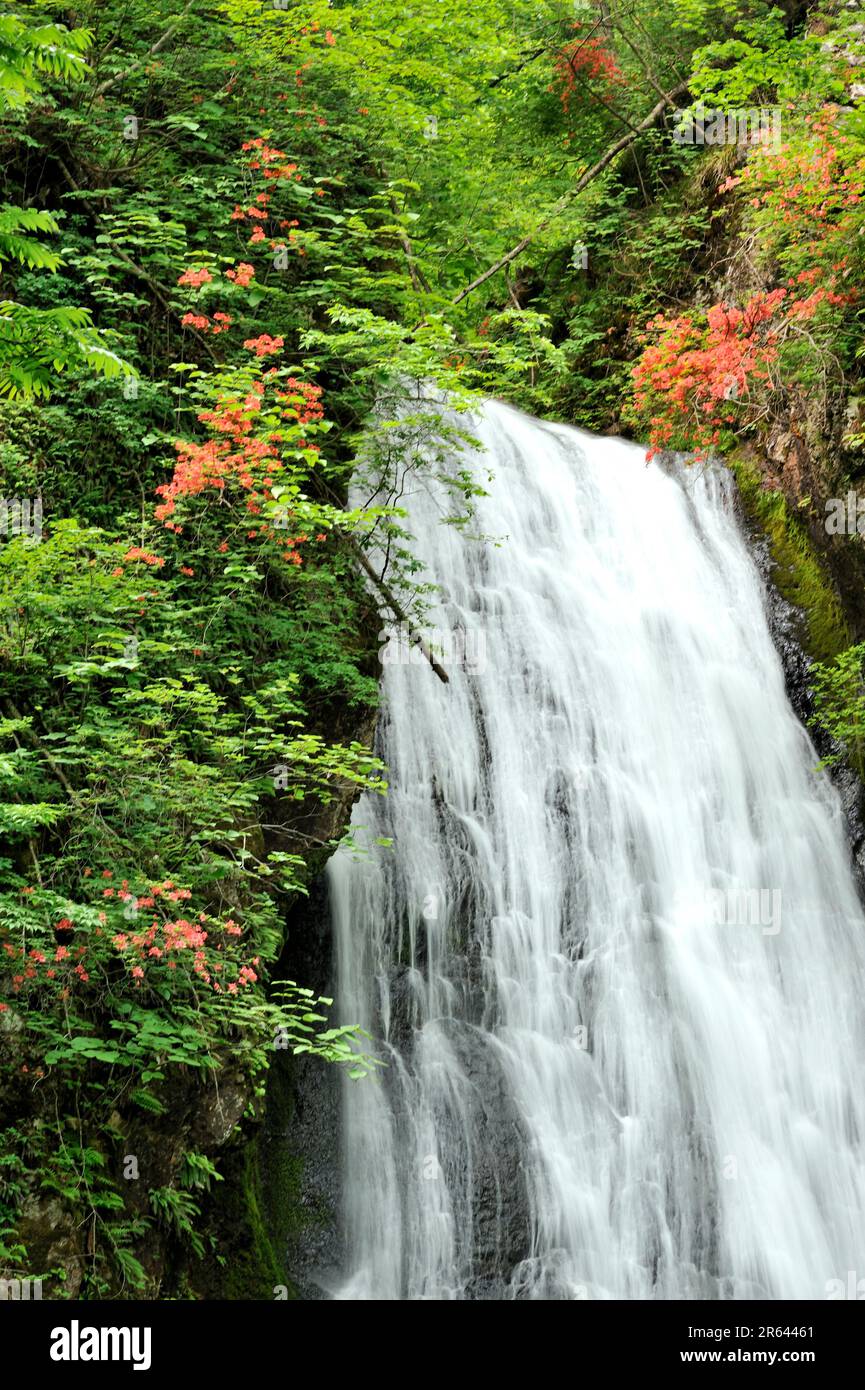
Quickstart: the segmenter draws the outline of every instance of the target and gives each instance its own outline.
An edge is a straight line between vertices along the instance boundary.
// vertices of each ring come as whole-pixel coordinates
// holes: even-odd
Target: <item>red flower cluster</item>
[[[838,109],[828,105],[804,122],[804,130],[780,146],[759,146],[752,151],[742,171],[719,185],[722,193],[738,187],[747,198],[748,219],[757,230],[766,253],[788,272],[788,288],[821,283],[808,299],[798,301],[795,312],[800,317],[812,318],[820,304],[844,305],[855,301],[857,292],[840,284],[854,272],[849,259],[858,254],[865,210],[865,160],[859,154],[859,144],[836,128]]]
[[[650,458],[661,449],[677,444],[702,450],[718,444],[722,427],[736,418],[734,407],[724,403],[735,402],[748,392],[750,381],[764,379],[776,354],[777,334],[770,329],[758,330],[770,322],[788,292],[783,289],[755,295],[743,309],[719,303],[707,311],[705,327],[691,314],[669,319],[659,315],[647,326],[659,335],[656,342],[645,349],[633,372],[637,411],[650,414]]]
[[[165,500],[156,507],[156,517],[164,521],[173,515],[179,498],[197,495],[212,487],[223,492],[229,481],[233,481],[250,494],[247,504],[248,511],[259,512],[261,499],[268,496],[273,475],[283,469],[278,450],[282,436],[280,431],[271,431],[261,437],[254,433],[256,418],[261,413],[268,382],[260,380],[251,384],[245,397],[226,395],[220,398],[215,410],[200,412],[198,418],[212,430],[215,437],[204,442],[178,441],[175,446],[178,456],[172,481],[157,488],[157,493]],[[322,418],[321,388],[289,378],[285,390],[275,387],[275,397],[282,406],[281,413],[285,419],[297,423],[314,422]],[[278,350],[282,340],[263,335],[261,339],[249,340],[248,345],[260,356]]]
[[[173,520],[180,498],[194,497],[212,489],[224,496],[231,485],[246,492],[245,511],[259,517],[266,501],[273,499],[272,484],[283,465],[279,450],[287,446],[317,453],[317,445],[297,437],[299,426],[314,426],[323,419],[321,388],[292,377],[280,383],[275,367],[267,370],[256,380],[232,393],[225,392],[218,398],[216,408],[199,412],[198,420],[209,427],[210,437],[204,442],[178,440],[175,445],[177,456],[172,480],[156,489],[160,500],[154,514],[169,529],[180,535],[183,528]],[[244,143],[243,150],[250,155],[248,167],[259,172],[271,185],[282,180],[295,183],[302,177],[285,153],[260,137]],[[274,195],[270,187],[255,194],[248,206],[236,205],[231,219],[253,224],[252,241],[267,241],[264,226],[270,218],[269,204]],[[275,543],[291,564],[303,563],[298,547],[309,538],[286,536],[265,522],[246,536]],[[244,347],[261,360],[279,353],[285,346],[285,338],[264,333],[244,340]],[[261,417],[268,379],[272,379],[271,420],[275,401],[280,416],[292,428],[255,431]],[[228,315],[188,313],[182,321],[204,332],[222,332],[232,323]],[[255,266],[242,260],[225,271],[225,278],[240,288],[247,288],[255,277]],[[205,269],[188,269],[181,278],[181,283],[197,288],[211,277]],[[282,218],[278,228],[291,239],[298,224],[297,218]],[[227,553],[229,543],[223,540],[217,550]],[[189,566],[180,565],[180,573],[192,576]],[[284,247],[284,239],[270,242],[271,247]]]
[[[190,326],[202,332],[210,332],[214,335],[227,331],[232,321],[229,315],[221,312],[214,313],[212,321],[207,315],[195,314],[190,312],[183,315],[181,322],[183,326]]]
[[[777,148],[767,144],[754,146],[742,171],[720,184],[722,193],[738,187],[747,194],[746,217],[757,233],[764,259],[771,259],[787,274],[783,286],[753,297],[743,310],[718,303],[704,314],[655,319],[648,327],[658,335],[634,369],[635,407],[649,418],[651,451],[671,445],[702,448],[718,444],[724,425],[755,415],[749,400],[753,384],[770,386],[769,369],[773,363],[775,377],[785,370],[784,343],[799,324],[821,317],[813,332],[834,335],[839,324],[830,311],[857,302],[856,290],[844,288],[864,230],[865,161],[848,135],[836,130],[837,110],[827,107],[808,119],[791,140]]]
[[[197,288],[206,283],[211,282],[213,278],[210,272],[205,268],[201,268],[197,270],[188,269],[178,278],[178,285],[188,286]]]
[[[284,151],[269,145],[262,137],[243,143],[242,150],[252,155],[248,162],[248,169],[259,172],[269,186],[279,182],[298,183],[303,180],[296,163],[290,161]],[[265,226],[271,216],[269,205],[273,195],[269,188],[258,193],[252,203],[245,207],[236,204],[230,218],[235,221],[246,221],[253,224],[249,242],[256,245],[269,241],[270,248],[275,251],[282,248],[282,243],[267,237]],[[297,219],[282,219],[279,224],[281,228],[299,226]],[[236,278],[228,272],[229,278]]]
[[[222,923],[200,912],[196,918],[172,918],[166,913],[164,919],[154,914],[145,929],[118,930],[107,936],[99,926],[73,949],[61,944],[49,955],[35,947],[27,951],[6,940],[1,943],[7,960],[19,966],[11,978],[11,993],[19,994],[29,988],[48,987],[49,980],[65,999],[73,985],[88,983],[94,970],[104,970],[115,951],[126,964],[137,989],[143,987],[154,969],[184,970],[188,980],[211,988],[214,992],[235,995],[258,982],[259,957],[237,957],[242,928],[231,918]],[[134,903],[136,909],[159,908],[161,902],[191,899],[191,890],[177,887],[170,881],[152,885],[136,897],[124,880],[115,902]],[[61,919],[57,927],[72,926],[70,919]],[[105,912],[99,912],[100,922],[107,921]],[[6,1011],[10,1005],[3,1003],[0,1010]]]
[[[125,554],[123,558],[125,562],[140,561],[151,567],[160,568],[164,566],[165,562],[164,558],[160,557],[149,551],[140,547],[131,547]]]
[[[624,84],[626,80],[613,55],[606,47],[602,38],[590,35],[583,38],[578,38],[565,45],[556,56],[554,62],[556,81],[549,90],[557,90],[565,112],[569,110],[571,100],[577,90],[588,82],[595,82],[604,87],[608,87]],[[582,26],[579,21],[570,26],[577,32]]]
[[[807,135],[794,143],[789,141],[777,146],[765,145],[757,147],[739,175],[729,177],[720,187],[722,192],[738,186],[750,191],[752,207],[769,207],[781,224],[803,227],[810,223],[810,231],[836,229],[845,212],[859,207],[865,192],[865,160],[854,157],[852,143],[849,136],[835,129],[838,116],[838,108],[827,106],[805,121]]]
[[[11,976],[12,993],[19,994],[34,981],[38,986],[40,979],[53,980],[58,978],[57,964],[65,967],[60,976],[68,983],[74,983],[75,978],[85,984],[91,978],[81,959],[87,954],[87,945],[79,945],[73,952],[65,945],[59,945],[50,957],[35,947],[25,952],[24,948],[17,948],[8,942],[4,942],[3,947],[8,959],[21,961],[19,970]]]
[[[240,288],[246,288],[255,276],[255,268],[250,264],[241,262],[236,269],[228,268],[225,273],[227,278],[232,281]]]
[[[254,352],[258,358],[279,352],[284,347],[284,338],[280,336],[274,338],[267,334],[262,334],[258,338],[245,340],[244,347]]]
[[[321,403],[322,387],[290,377],[285,383],[286,390],[276,392],[278,400],[288,403],[283,413],[288,418],[293,418],[302,423],[321,420],[325,416]]]
[[[293,426],[314,425],[323,418],[320,387],[291,377],[282,383],[271,368],[262,380],[252,382],[245,397],[224,395],[213,410],[200,412],[198,419],[209,427],[214,437],[203,443],[176,441],[177,460],[172,481],[156,489],[164,500],[156,507],[156,515],[169,529],[181,530],[169,519],[174,515],[179,499],[199,495],[211,487],[224,494],[229,485],[239,486],[246,494],[246,511],[254,515],[261,513],[263,503],[272,497],[272,485],[283,466],[278,452],[285,439],[283,430],[271,430],[259,436],[254,432],[256,421],[267,403],[266,394],[270,387],[282,417]],[[306,535],[291,536],[264,522],[258,528],[247,533],[249,538],[273,542],[282,550],[285,560],[297,566],[303,562],[297,547],[309,541]],[[291,443],[298,448],[316,451],[318,447],[302,438],[296,441],[292,436]],[[228,552],[228,543],[224,541],[218,547],[219,552]],[[264,335],[266,345],[279,342]],[[250,344],[260,345],[260,340],[250,340]]]
[[[189,952],[192,974],[204,985],[219,993],[237,994],[239,990],[257,982],[259,976],[252,967],[259,964],[259,958],[254,956],[250,965],[238,963],[224,954],[225,943],[218,939],[220,924],[211,922],[211,930],[207,930],[208,917],[202,912],[194,922],[184,918],[161,922],[155,918],[144,932],[116,933],[111,944],[124,957],[138,989],[143,986],[150,969],[159,965],[175,972]],[[229,921],[222,929],[229,937],[241,934],[235,923]]]

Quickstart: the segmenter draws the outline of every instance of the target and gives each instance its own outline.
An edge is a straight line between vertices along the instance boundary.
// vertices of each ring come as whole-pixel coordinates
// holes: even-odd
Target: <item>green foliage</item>
[[[40,310],[7,300],[0,302],[0,397],[16,398],[47,397],[56,384],[57,374],[71,367],[79,370],[88,369],[107,378],[133,375],[132,368],[110,349],[104,337],[92,328],[89,312],[83,309],[63,308]]]
[[[814,711],[813,724],[830,736],[836,747],[823,761],[824,766],[839,762],[843,756],[856,768],[861,776],[865,775],[865,643],[848,647],[837,655],[833,661],[815,664],[812,668]]]
[[[43,311],[6,299],[0,301],[0,397],[47,396],[57,374],[72,365],[109,377],[131,370],[92,327],[89,313],[83,309],[64,308]],[[21,110],[42,91],[42,75],[69,81],[82,78],[89,70],[82,56],[91,43],[89,31],[50,24],[29,27],[12,14],[0,15],[0,113]],[[57,270],[61,257],[28,234],[34,232],[56,233],[59,229],[57,218],[46,210],[5,205],[0,205],[0,263],[15,261],[31,269]]]
[[[741,218],[761,274],[792,281],[818,257],[828,297],[779,344],[778,373],[810,392],[860,360],[860,310],[845,286],[862,278],[856,178],[863,117],[845,116],[843,151],[826,163],[826,132],[806,123],[845,78],[788,9],[700,0],[612,0],[599,11],[548,0],[479,0],[467,11],[438,0],[414,9],[368,0],[222,0],[209,7],[85,0],[75,8],[50,0],[0,19],[0,90],[7,174],[0,217],[0,496],[42,498],[43,535],[0,538],[0,987],[0,1080],[23,1115],[0,1169],[1,1258],[24,1261],[15,1216],[38,1189],[55,1192],[94,1241],[86,1294],[150,1289],[139,1243],[158,1232],[200,1254],[203,1198],[220,1177],[211,1154],[190,1149],[136,1208],[117,1173],[123,1127],[169,1122],[179,1089],[215,1087],[229,1064],[255,1100],[277,1049],[336,1063],[359,1079],[371,1066],[358,1030],[330,1022],[331,1002],[278,975],[286,912],[333,847],[330,837],[356,791],[385,792],[384,768],[355,737],[377,702],[379,611],[357,563],[357,547],[388,551],[388,582],[419,619],[427,597],[399,501],[420,475],[445,485],[448,521],[472,535],[473,500],[495,481],[467,469],[472,403],[485,394],[601,429],[620,419],[640,334],[654,315],[713,302],[719,240]],[[575,182],[690,73],[688,100],[725,106],[789,101],[789,168],[675,145],[665,116],[574,196]],[[827,660],[850,643],[830,589],[801,525],[746,477],[745,497],[770,534],[784,590],[809,610],[811,651]],[[837,235],[822,236],[826,199],[847,218]],[[784,188],[800,182],[800,210],[787,219]],[[718,191],[729,175],[755,186],[729,197]]]
[[[204,1154],[188,1150],[183,1156],[179,1181],[182,1187],[189,1189],[195,1189],[210,1190],[212,1182],[222,1182],[223,1178],[212,1161]]]
[[[841,95],[844,87],[821,50],[821,38],[812,34],[790,34],[785,16],[779,8],[773,8],[757,18],[744,18],[734,26],[735,37],[708,44],[695,52],[689,86],[695,98],[724,111],[770,102],[807,101],[812,107],[828,97]]]
[[[188,1192],[169,1187],[152,1189],[149,1194],[150,1207],[158,1221],[170,1229],[178,1238],[187,1240],[194,1254],[200,1258],[204,1253],[204,1245],[196,1231],[194,1221],[200,1214],[201,1209]]]
[[[83,56],[90,46],[92,36],[84,29],[69,30],[64,25],[46,24],[30,26],[11,13],[0,14],[0,113],[22,109],[41,92],[43,76],[50,76],[68,81],[81,78],[89,71]]]
[[[57,220],[49,213],[32,209],[20,209],[8,206],[0,206],[0,262],[14,260],[31,268],[44,268],[55,271],[60,263],[60,256],[55,252],[48,250],[26,233],[36,231],[55,233],[59,230]]]

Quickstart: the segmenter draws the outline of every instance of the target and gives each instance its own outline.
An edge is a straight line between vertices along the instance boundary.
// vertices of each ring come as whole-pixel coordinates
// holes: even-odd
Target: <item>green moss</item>
[[[266,1147],[266,1162],[262,1162],[262,1208],[272,1244],[284,1257],[306,1230],[317,1224],[327,1224],[332,1214],[324,1207],[302,1199],[304,1160],[291,1149],[285,1138],[291,1128],[294,1106],[293,1068],[296,1064],[288,1054],[281,1054],[268,1071],[266,1123],[262,1142]],[[282,1281],[288,1285],[290,1298],[298,1297],[286,1275]]]
[[[189,1270],[192,1296],[210,1299],[249,1300],[274,1300],[276,1288],[285,1287],[290,1301],[299,1297],[286,1268],[287,1251],[309,1225],[329,1219],[326,1211],[312,1209],[302,1199],[303,1159],[291,1151],[286,1139],[293,1114],[292,1060],[280,1054],[268,1071],[264,1122],[218,1164],[225,1180],[213,1188],[207,1198],[207,1230],[212,1238],[214,1254]]]
[[[768,537],[774,564],[773,579],[782,596],[804,612],[803,645],[810,656],[817,661],[831,660],[851,644],[852,637],[843,613],[841,603],[827,570],[803,524],[790,510],[782,493],[764,489],[760,472],[751,462],[739,457],[730,460],[747,513]]]
[[[280,1242],[274,1241],[275,1234],[269,1227],[264,1214],[260,1165],[260,1143],[249,1146],[246,1152],[241,1192],[245,1208],[250,1236],[249,1253],[250,1257],[249,1284],[252,1291],[253,1280],[258,1280],[264,1287],[261,1292],[246,1295],[273,1298],[275,1288],[286,1282]]]
[[[209,1299],[250,1300],[274,1300],[276,1287],[287,1283],[279,1249],[271,1233],[263,1210],[259,1139],[255,1135],[219,1164],[225,1178],[211,1193],[207,1206],[207,1226],[216,1254],[204,1258],[198,1267],[193,1263],[187,1272],[195,1297]]]

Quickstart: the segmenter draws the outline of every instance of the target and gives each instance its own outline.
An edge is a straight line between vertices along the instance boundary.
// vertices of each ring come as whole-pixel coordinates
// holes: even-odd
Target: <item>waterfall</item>
[[[481,542],[440,521],[448,503],[435,483],[417,476],[404,503],[426,577],[444,586],[427,624],[443,633],[448,686],[408,647],[385,665],[378,751],[390,767],[390,794],[358,803],[353,832],[366,854],[340,850],[328,868],[343,1020],[365,1026],[384,1065],[375,1080],[346,1081],[342,1140],[346,1271],[335,1296],[346,1299],[821,1299],[852,1270],[865,1277],[865,1035],[865,925],[851,874],[839,801],[790,705],[767,625],[762,585],[738,525],[728,473],[703,466],[665,471],[633,444],[531,419],[503,404],[488,403],[471,426],[485,447],[470,466],[494,478],[476,510]]]

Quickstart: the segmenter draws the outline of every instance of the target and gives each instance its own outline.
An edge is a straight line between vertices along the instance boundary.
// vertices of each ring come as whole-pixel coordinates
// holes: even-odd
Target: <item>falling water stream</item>
[[[476,509],[481,542],[440,521],[446,503],[436,484],[418,478],[405,502],[419,560],[444,590],[428,626],[455,633],[448,686],[407,652],[385,666],[378,750],[390,768],[390,794],[360,801],[353,820],[366,857],[340,850],[329,868],[343,1019],[364,1025],[384,1066],[375,1081],[345,1082],[343,1126],[345,1277],[334,1295],[347,1299],[825,1299],[829,1281],[865,1273],[865,926],[850,869],[839,802],[786,698],[782,669],[768,631],[763,587],[735,517],[730,479],[722,469],[662,470],[633,445],[534,420],[493,402],[472,425],[485,447],[476,468],[495,477]]]

